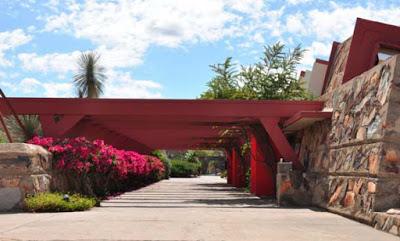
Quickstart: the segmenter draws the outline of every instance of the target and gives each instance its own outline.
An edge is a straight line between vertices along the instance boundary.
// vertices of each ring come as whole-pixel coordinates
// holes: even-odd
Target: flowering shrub
[[[120,191],[127,188],[131,184],[140,185],[142,184],[137,182],[145,182],[158,180],[162,177],[165,170],[163,163],[157,157],[142,155],[133,151],[128,151],[120,150],[106,144],[101,140],[89,141],[83,137],[60,139],[45,137],[35,137],[27,143],[41,145],[53,154],[54,167],[58,170],[78,176],[89,177],[93,189],[96,195],[103,195],[108,194],[113,191]]]

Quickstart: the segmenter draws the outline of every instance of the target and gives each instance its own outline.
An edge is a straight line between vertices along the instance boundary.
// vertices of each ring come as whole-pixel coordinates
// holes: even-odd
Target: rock
[[[0,188],[3,187],[18,187],[20,182],[20,177],[12,177],[7,176],[3,177],[0,177]]]
[[[378,160],[379,157],[377,153],[371,152],[368,159],[368,169],[370,174],[376,174],[378,173],[378,169],[379,165]]]
[[[334,203],[338,200],[342,190],[342,186],[340,184],[336,189],[332,196],[331,197],[329,201],[328,205],[332,205]]]
[[[0,210],[1,212],[10,211],[16,208],[20,208],[22,206],[20,206],[22,202],[22,196],[19,188],[0,188]]]
[[[379,128],[381,121],[381,117],[378,115],[376,115],[371,123],[368,125],[367,130],[367,138],[372,138],[374,134],[375,134],[380,130]]]
[[[386,102],[387,96],[389,91],[388,91],[390,84],[390,80],[391,74],[390,69],[390,65],[384,65],[382,68],[381,72],[380,81],[379,85],[378,92],[377,96],[380,103],[382,105]]]
[[[372,112],[371,110],[370,113],[369,112],[368,116],[364,117],[361,123],[362,126],[368,126],[372,121],[375,118],[376,114],[376,108],[373,108]]]
[[[8,211],[22,208],[23,200],[27,194],[33,194],[41,192],[46,192],[50,191],[50,184],[51,176],[49,175],[51,166],[51,154],[43,148],[39,146],[21,143],[8,143],[6,144],[0,144],[0,211]]]
[[[50,170],[51,166],[51,154],[41,147],[40,146],[22,143],[7,143],[5,144],[0,144],[0,176],[24,175],[31,174],[42,174],[46,173]]]
[[[385,159],[386,161],[391,163],[395,163],[399,162],[399,157],[398,159],[397,151],[392,149],[393,150],[387,150],[386,152]]]
[[[386,211],[387,214],[396,215],[400,215],[400,209],[392,208]]]
[[[357,131],[356,135],[356,139],[361,140],[365,140],[367,136],[367,131],[365,127],[360,127]]]
[[[363,185],[363,183],[361,179],[359,179],[359,180],[355,182],[354,186],[353,191],[355,194],[359,194],[361,189]]]
[[[394,225],[389,229],[389,231],[388,232],[395,235],[398,235],[398,227]]]
[[[345,207],[349,207],[353,206],[355,202],[354,197],[355,199],[355,195],[354,192],[348,191],[346,194],[346,195],[343,202],[343,206]]]
[[[376,191],[376,184],[373,182],[368,182],[368,192],[371,193],[375,193]]]

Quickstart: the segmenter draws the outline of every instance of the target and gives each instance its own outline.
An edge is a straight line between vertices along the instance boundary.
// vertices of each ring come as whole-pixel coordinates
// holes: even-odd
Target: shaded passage
[[[266,208],[268,207],[272,208],[276,207],[274,200],[264,200],[227,185],[226,180],[213,176],[203,176],[199,178],[173,178],[136,191],[126,193],[119,196],[103,202],[101,207],[131,207],[154,208]]]
[[[263,200],[225,185],[225,180],[218,177],[208,176],[201,177],[165,180],[142,189],[126,193],[103,202],[100,207],[87,212],[43,214],[30,214],[26,213],[12,214],[0,214],[0,240],[136,240],[189,241],[201,240],[208,241],[224,240],[229,241],[263,241],[267,240],[282,241],[340,241],[354,241],[358,240],[367,241],[384,241],[399,240],[396,236],[379,231],[367,226],[331,213],[303,208],[277,208],[273,200]]]

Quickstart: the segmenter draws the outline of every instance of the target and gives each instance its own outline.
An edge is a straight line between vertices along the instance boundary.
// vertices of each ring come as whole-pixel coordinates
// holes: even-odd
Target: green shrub
[[[227,178],[227,170],[224,170],[220,172],[220,177],[223,178]]]
[[[63,197],[64,195],[60,193],[41,193],[25,198],[25,206],[26,210],[34,212],[65,212],[82,211],[90,209],[96,205],[96,198],[84,197],[78,194],[74,194],[69,196],[69,200],[67,202]]]
[[[188,177],[195,176],[199,175],[201,167],[201,163],[199,162],[189,162],[185,160],[172,160],[171,163],[171,177]]]
[[[171,161],[167,156],[165,152],[166,151],[157,150],[152,153],[152,154],[161,160],[164,165],[165,170],[164,173],[164,177],[162,178],[168,179],[171,173]]]

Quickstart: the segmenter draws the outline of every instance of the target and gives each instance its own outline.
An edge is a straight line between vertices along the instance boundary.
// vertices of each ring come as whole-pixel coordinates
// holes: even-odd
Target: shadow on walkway
[[[243,190],[232,187],[226,184],[224,179],[216,177],[202,177],[198,178],[172,178],[135,191],[125,193],[121,195],[102,202],[100,206],[111,208],[170,208],[222,208],[277,208],[275,199],[271,198],[262,199],[245,192]]]

